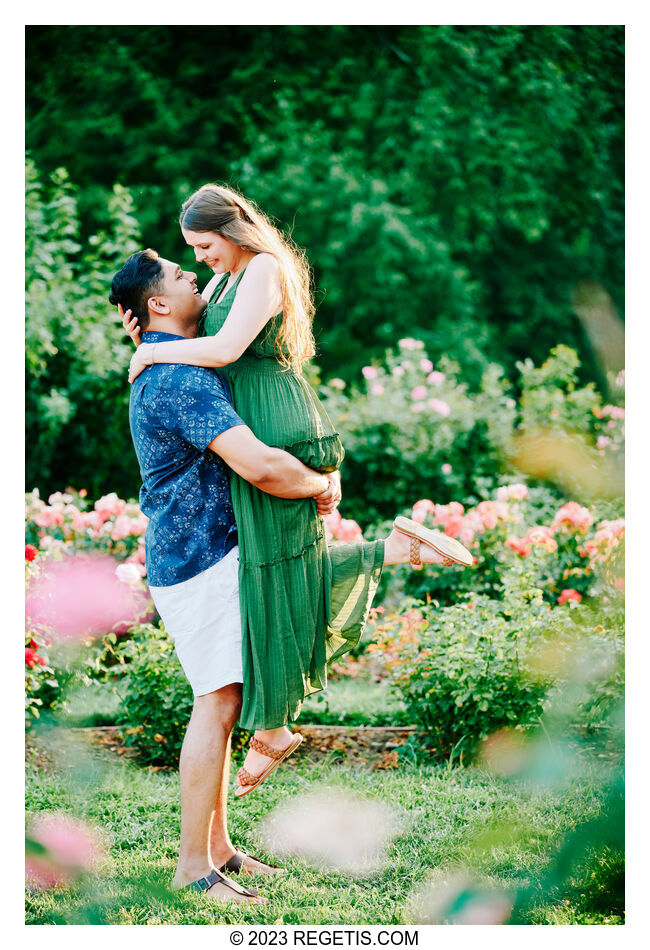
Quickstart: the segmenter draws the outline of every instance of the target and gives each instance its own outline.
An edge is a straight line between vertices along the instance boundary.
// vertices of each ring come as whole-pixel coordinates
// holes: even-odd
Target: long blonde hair
[[[276,339],[277,357],[285,365],[301,368],[303,362],[315,354],[315,346],[312,328],[314,309],[311,288],[311,274],[304,252],[281,233],[255,205],[233,190],[219,185],[210,183],[201,187],[184,202],[179,219],[182,228],[198,232],[215,232],[245,250],[257,253],[268,253],[274,256],[279,265],[282,296],[282,323]]]

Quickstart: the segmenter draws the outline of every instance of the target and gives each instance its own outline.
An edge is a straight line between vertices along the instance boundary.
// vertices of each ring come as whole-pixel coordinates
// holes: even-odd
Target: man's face
[[[153,296],[157,298],[164,298],[164,301],[170,309],[170,316],[179,321],[188,327],[195,326],[208,303],[202,298],[196,284],[196,273],[182,270],[179,265],[173,262],[160,258],[163,274],[163,278],[161,291]]]

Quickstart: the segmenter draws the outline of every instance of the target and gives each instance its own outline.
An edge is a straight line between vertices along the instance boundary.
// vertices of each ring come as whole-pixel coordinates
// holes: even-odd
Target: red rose
[[[558,599],[558,605],[562,605],[564,603],[568,601],[574,601],[580,603],[582,599],[582,595],[577,591],[573,589],[563,589]]]
[[[28,544],[25,547],[25,560],[31,562],[37,557],[38,553],[38,549],[34,545]]]
[[[44,666],[46,662],[44,658],[38,654],[34,649],[29,648],[25,648],[25,665],[31,668],[38,664],[42,665]]]

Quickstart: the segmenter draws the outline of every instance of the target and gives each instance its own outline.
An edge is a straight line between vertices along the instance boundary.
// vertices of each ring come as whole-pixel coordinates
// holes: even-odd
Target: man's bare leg
[[[181,887],[210,874],[214,865],[210,851],[211,824],[224,779],[224,766],[231,733],[239,714],[241,703],[241,684],[230,684],[221,689],[196,698],[184,739],[180,759],[181,803],[181,837],[178,863],[173,882],[174,887]],[[245,896],[237,894],[222,883],[215,883],[205,894],[210,897],[222,900],[253,900]],[[218,842],[221,829],[225,827],[226,801],[223,795],[219,803],[219,817],[215,831]]]

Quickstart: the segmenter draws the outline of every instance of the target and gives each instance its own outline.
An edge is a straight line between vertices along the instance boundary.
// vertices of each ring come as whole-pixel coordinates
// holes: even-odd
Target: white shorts
[[[167,587],[149,587],[153,600],[167,632],[173,640],[179,660],[196,697],[204,695],[231,683],[243,683],[243,672],[241,650],[241,628],[238,575],[238,547],[234,546],[225,557],[203,572],[185,581]]]

